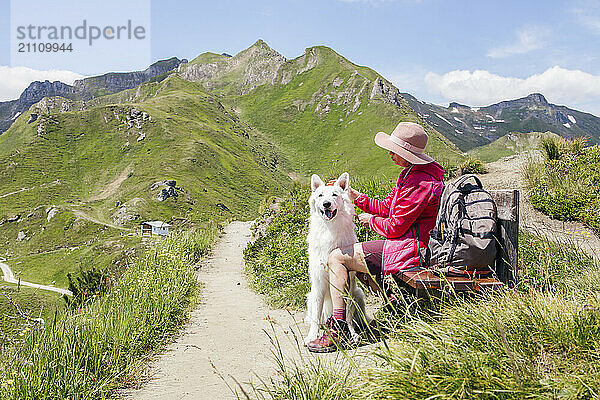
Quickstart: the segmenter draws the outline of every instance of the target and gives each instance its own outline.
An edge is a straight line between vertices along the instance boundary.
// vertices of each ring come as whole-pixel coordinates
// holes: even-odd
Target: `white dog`
[[[307,238],[311,289],[307,296],[307,309],[305,321],[310,324],[310,330],[305,339],[306,344],[318,338],[319,325],[325,322],[333,313],[329,284],[329,276],[327,266],[328,256],[334,249],[352,245],[358,242],[353,221],[354,210],[353,205],[348,195],[349,181],[349,173],[343,173],[337,180],[333,186],[326,186],[318,175],[312,175],[311,180],[312,193],[309,199],[310,212],[309,223],[309,230]],[[366,319],[364,292],[356,285],[355,272],[349,272],[348,291],[350,297],[346,303],[346,318],[353,341],[359,340],[360,336],[356,331],[355,320]],[[358,305],[361,313],[356,313]]]

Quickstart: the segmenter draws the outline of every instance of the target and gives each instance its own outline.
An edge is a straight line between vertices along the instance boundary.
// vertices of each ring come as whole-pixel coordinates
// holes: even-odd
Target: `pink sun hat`
[[[413,164],[426,164],[435,160],[424,153],[424,151],[428,141],[428,136],[423,127],[417,123],[409,122],[400,122],[390,135],[383,132],[377,133],[374,140],[377,145],[389,151],[394,152]]]

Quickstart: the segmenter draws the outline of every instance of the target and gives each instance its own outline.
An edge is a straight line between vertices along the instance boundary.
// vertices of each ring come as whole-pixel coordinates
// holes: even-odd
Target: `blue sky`
[[[0,79],[17,67],[31,67],[36,72],[13,79],[14,85],[55,69],[86,75],[98,74],[111,70],[142,69],[151,61],[174,56],[191,59],[205,51],[236,53],[261,38],[289,59],[301,55],[305,48],[315,45],[327,45],[353,62],[371,67],[392,81],[400,90],[409,92],[421,99],[441,104],[456,101],[477,107],[501,100],[523,96],[534,91],[542,92],[550,101],[600,115],[600,1],[534,1],[340,0],[301,1],[297,0],[233,1],[155,1],[151,2],[150,55],[130,54],[122,49],[99,51],[71,65],[11,65],[7,13],[0,12]],[[98,2],[82,0],[72,5],[90,7]],[[9,0],[0,0],[0,11],[9,9]],[[0,84],[0,99],[5,99],[9,91]],[[62,71],[69,80],[75,76]],[[25,4],[34,0],[14,0]]]

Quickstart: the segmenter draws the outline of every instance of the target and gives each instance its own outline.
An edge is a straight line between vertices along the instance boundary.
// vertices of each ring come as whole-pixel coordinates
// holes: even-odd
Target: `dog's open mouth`
[[[326,220],[330,220],[335,217],[337,213],[337,209],[333,210],[327,209],[323,211],[322,212],[323,218]]]

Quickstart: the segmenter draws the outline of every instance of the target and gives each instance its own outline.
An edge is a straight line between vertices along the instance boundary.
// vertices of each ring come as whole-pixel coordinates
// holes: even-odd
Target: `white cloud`
[[[71,71],[57,70],[42,71],[24,67],[16,67],[0,66],[0,101],[4,101],[17,99],[25,88],[33,81],[42,81],[46,80],[55,81],[61,81],[68,84],[72,84],[77,79],[83,78],[84,76]]]
[[[523,54],[541,48],[545,45],[545,39],[547,35],[547,31],[538,27],[528,27],[517,30],[516,35],[516,42],[506,45],[495,47],[489,50],[486,55],[492,58],[503,58],[518,54]]]
[[[483,106],[506,100],[522,97],[535,92],[541,93],[551,102],[561,104],[596,103],[600,97],[600,75],[595,75],[578,70],[570,70],[555,66],[539,74],[532,75],[524,79],[497,75],[484,70],[456,70],[441,75],[429,72],[424,78],[429,91],[442,96],[449,101],[455,101],[474,106]]]

